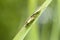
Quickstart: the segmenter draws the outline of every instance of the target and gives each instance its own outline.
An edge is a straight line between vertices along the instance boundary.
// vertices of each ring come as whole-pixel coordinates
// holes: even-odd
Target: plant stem
[[[44,13],[44,11],[48,6],[51,2],[53,0],[46,0],[40,7],[38,10],[33,13],[35,14],[31,14],[33,15],[29,17],[28,20],[27,20],[22,28],[13,39],[14,40],[23,40],[24,38],[27,34],[31,28],[32,23],[35,22],[36,22],[36,21],[39,17],[39,15],[40,17],[43,11]]]

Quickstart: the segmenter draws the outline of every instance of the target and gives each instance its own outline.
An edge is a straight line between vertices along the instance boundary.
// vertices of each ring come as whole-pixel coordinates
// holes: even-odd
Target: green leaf
[[[39,15],[40,17],[43,11],[44,13],[44,11],[48,6],[51,2],[53,0],[46,0],[40,7],[40,8],[36,11],[26,20],[24,25],[21,29],[16,35],[13,39],[14,40],[23,40],[24,38],[32,27],[31,28],[32,23],[35,23],[39,17]]]

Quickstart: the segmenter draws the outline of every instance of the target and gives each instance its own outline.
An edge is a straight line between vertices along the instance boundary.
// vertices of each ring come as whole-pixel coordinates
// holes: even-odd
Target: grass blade
[[[13,39],[14,40],[23,40],[24,38],[27,34],[31,28],[30,25],[31,27],[32,23],[36,21],[42,13],[48,6],[51,2],[53,0],[46,0],[40,7],[40,8],[31,15],[26,21],[23,27],[22,28]]]

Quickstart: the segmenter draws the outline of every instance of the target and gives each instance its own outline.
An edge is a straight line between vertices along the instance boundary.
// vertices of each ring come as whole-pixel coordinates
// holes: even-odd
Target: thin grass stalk
[[[36,22],[39,17],[39,15],[40,17],[43,11],[44,13],[44,11],[48,6],[51,2],[53,0],[46,0],[40,7],[37,11],[34,12],[34,14],[31,14],[33,15],[29,17],[27,21],[26,21],[24,25],[21,29],[13,39],[14,40],[23,40],[29,31],[30,31],[32,23],[34,23]],[[35,22],[33,22],[33,21],[34,21]]]
[[[53,25],[52,29],[51,36],[50,40],[59,40],[59,36],[60,26],[60,0],[56,0],[57,5],[55,5],[55,9],[53,17]]]

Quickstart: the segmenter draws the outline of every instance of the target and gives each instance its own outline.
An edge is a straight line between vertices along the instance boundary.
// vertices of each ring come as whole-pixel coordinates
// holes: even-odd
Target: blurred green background
[[[21,28],[23,25],[25,21],[34,11],[35,10],[42,5],[42,3],[46,0],[0,0],[0,40],[12,40],[17,33]],[[33,27],[32,28],[24,39],[25,40],[60,40],[60,0],[53,0],[51,3],[46,9],[37,21],[33,26],[32,24]]]

